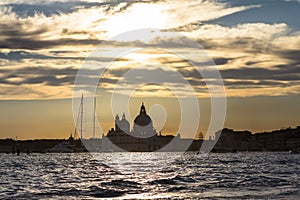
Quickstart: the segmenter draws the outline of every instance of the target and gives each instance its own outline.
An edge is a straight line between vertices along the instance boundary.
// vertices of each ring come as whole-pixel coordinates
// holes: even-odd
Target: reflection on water
[[[192,153],[188,153],[176,159],[169,163],[163,162],[167,158],[177,157],[176,153],[100,153],[93,156],[87,153],[81,154],[34,154],[18,156],[14,155],[0,154],[0,190],[1,198],[8,199],[24,198],[29,199],[81,199],[110,198],[126,199],[135,198],[153,199],[158,198],[193,199],[197,198],[206,199],[228,199],[255,198],[262,199],[266,198],[295,199],[300,195],[300,155],[292,155],[285,153],[247,153],[225,154],[211,154],[207,156],[196,155]]]

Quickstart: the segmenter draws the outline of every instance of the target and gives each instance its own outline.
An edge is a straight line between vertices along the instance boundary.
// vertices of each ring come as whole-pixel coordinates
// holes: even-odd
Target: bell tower
[[[146,111],[143,101],[142,104],[140,111],[140,114],[146,114]]]

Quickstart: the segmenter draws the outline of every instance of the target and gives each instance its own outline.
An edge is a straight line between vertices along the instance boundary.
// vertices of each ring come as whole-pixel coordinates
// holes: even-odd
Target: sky
[[[96,87],[97,105],[97,123],[101,128],[97,129],[97,137],[114,126],[114,115],[125,113],[131,125],[134,118],[138,113],[143,101],[157,131],[161,130],[163,134],[175,134],[179,132],[185,137],[194,137],[189,131],[181,132],[179,125],[182,120],[180,102],[196,97],[199,111],[191,106],[187,107],[190,118],[196,118],[200,112],[200,120],[196,131],[207,132],[212,114],[211,107],[212,98],[226,97],[226,113],[224,126],[229,128],[259,132],[300,125],[300,22],[300,0],[251,0],[247,1],[233,0],[197,0],[179,1],[175,0],[135,1],[128,0],[108,1],[73,1],[1,0],[0,5],[0,138],[36,139],[41,138],[67,138],[74,130],[80,95],[93,96],[89,87]],[[115,108],[111,108],[111,100],[114,94],[131,96],[127,106],[117,99]],[[210,89],[222,88],[212,95]],[[212,71],[217,72],[221,77],[211,76]],[[86,117],[85,124],[92,124],[90,118]],[[203,70],[201,75],[197,69]],[[77,97],[72,103],[73,96]]]

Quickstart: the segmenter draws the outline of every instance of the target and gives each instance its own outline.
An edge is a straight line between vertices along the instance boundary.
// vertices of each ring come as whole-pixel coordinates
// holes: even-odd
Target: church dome
[[[118,115],[116,116],[115,121],[115,125],[116,131],[119,131],[120,130],[126,133],[129,133],[130,127],[130,125],[128,121],[126,120],[125,113],[124,113],[121,120],[120,119]]]
[[[130,125],[128,121],[127,121],[124,113],[121,120],[120,119],[120,124],[126,127],[129,127]]]
[[[150,115],[149,117],[146,113],[146,110],[144,105],[143,103],[140,110],[140,114],[135,118],[134,123],[135,124],[142,127],[149,126],[147,125],[152,124],[152,119],[151,121]]]

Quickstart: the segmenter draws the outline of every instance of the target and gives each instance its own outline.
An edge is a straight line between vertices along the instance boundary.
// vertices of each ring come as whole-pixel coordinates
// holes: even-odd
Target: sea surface
[[[276,153],[228,153],[218,154],[214,153],[207,155],[188,153],[181,155],[177,153],[128,153],[98,153],[93,155],[88,153],[66,154],[23,154],[19,156],[11,154],[0,154],[0,199],[111,199],[220,199],[300,199],[300,154]]]

